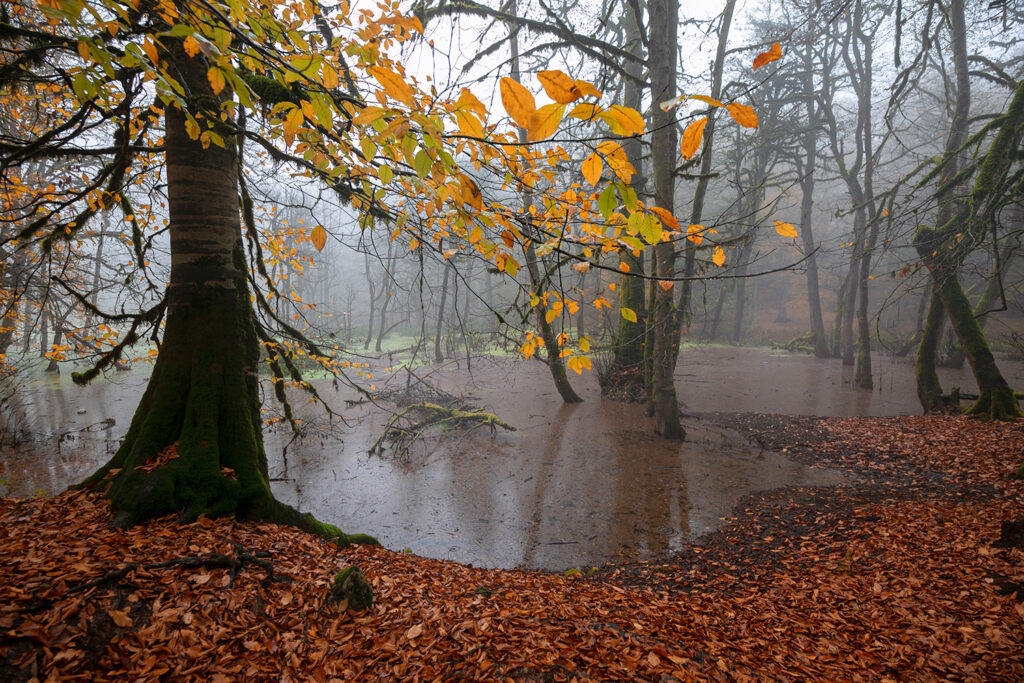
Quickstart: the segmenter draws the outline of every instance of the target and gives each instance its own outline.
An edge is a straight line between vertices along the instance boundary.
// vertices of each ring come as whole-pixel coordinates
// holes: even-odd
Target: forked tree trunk
[[[126,437],[111,460],[85,481],[85,485],[103,488],[116,514],[115,523],[125,526],[168,514],[178,514],[182,523],[203,515],[216,516],[234,513],[240,517],[286,523],[344,542],[352,540],[335,527],[301,514],[273,498],[269,485],[267,461],[262,442],[258,382],[259,345],[252,311],[242,247],[237,182],[237,152],[232,138],[225,135],[227,146],[204,148],[186,134],[184,113],[168,105],[166,112],[165,142],[170,222],[171,275],[167,293],[166,327],[159,355]],[[204,58],[189,59],[179,45],[173,51],[183,84],[197,101],[217,102],[207,83]],[[177,458],[157,458],[170,446],[176,446]]]

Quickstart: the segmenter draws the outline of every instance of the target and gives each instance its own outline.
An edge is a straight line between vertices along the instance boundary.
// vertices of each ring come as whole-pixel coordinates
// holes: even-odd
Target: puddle
[[[402,459],[389,452],[371,456],[366,451],[379,434],[386,414],[367,404],[343,410],[352,428],[295,440],[287,433],[267,433],[266,440],[273,490],[279,498],[347,530],[373,533],[388,547],[480,566],[541,568],[559,571],[625,559],[657,558],[718,527],[740,497],[754,491],[789,486],[823,486],[850,482],[842,473],[805,467],[780,454],[764,451],[730,430],[711,427],[691,417],[684,421],[689,436],[684,443],[670,443],[654,437],[642,407],[601,400],[593,375],[571,378],[586,402],[572,406],[561,403],[542,364],[483,360],[474,360],[472,375],[451,364],[430,377],[443,390],[472,397],[472,404],[496,413],[518,431],[491,433],[487,429],[427,436]],[[881,387],[872,393],[850,389],[840,363],[752,349],[710,347],[684,350],[678,372],[680,396],[689,411],[743,411],[841,415],[917,413],[911,365],[880,359]],[[0,495],[52,494],[83,478],[109,457],[126,430],[146,377],[136,372],[80,389],[64,378],[46,388],[24,389],[19,396],[32,426],[33,436],[14,449],[0,448]],[[324,383],[319,389],[339,408],[351,396]],[[969,392],[972,384],[960,374],[960,387]],[[1017,363],[1010,376],[1024,368]]]

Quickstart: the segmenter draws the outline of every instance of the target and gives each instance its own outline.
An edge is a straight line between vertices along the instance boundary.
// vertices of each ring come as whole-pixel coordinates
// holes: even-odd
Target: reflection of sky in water
[[[308,437],[288,445],[286,462],[280,455],[291,437],[286,430],[266,435],[273,489],[280,498],[345,529],[374,533],[389,547],[486,566],[525,566],[559,570],[619,559],[657,557],[718,526],[739,498],[753,491],[792,485],[828,485],[843,481],[837,474],[805,467],[776,454],[761,451],[729,431],[707,427],[694,418],[684,420],[689,435],[685,443],[670,443],[653,436],[641,406],[601,401],[593,377],[572,378],[586,402],[575,405],[562,405],[542,364],[497,365],[483,360],[474,363],[473,380],[453,367],[431,378],[448,391],[473,395],[475,403],[520,428],[514,433],[481,431],[428,436],[403,461],[388,453],[371,457],[366,451],[379,432],[382,418],[365,405],[344,410],[354,426],[333,436]],[[713,347],[684,350],[678,369],[680,396],[690,411],[743,411],[821,414],[917,414],[912,366],[878,358],[875,392],[853,390],[844,385],[848,372],[838,362],[745,349]],[[133,374],[80,389],[63,377],[54,389],[23,389],[19,395],[36,436],[15,449],[0,448],[0,479],[12,481],[6,492],[17,497],[58,491],[84,477],[109,457],[127,428],[143,388],[144,376]],[[325,386],[320,390],[342,407],[347,396]],[[973,384],[962,375],[952,379],[968,392]],[[1005,369],[1012,378],[1023,366],[1015,364]]]

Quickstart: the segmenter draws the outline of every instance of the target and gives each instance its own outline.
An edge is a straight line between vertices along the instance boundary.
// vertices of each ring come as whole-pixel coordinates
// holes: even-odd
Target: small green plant
[[[577,568],[569,568],[565,573],[565,577],[572,577],[579,576],[583,573]]]

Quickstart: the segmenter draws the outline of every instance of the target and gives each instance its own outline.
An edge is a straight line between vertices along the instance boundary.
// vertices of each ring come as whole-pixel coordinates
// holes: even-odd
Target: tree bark
[[[677,139],[675,116],[672,112],[665,112],[657,103],[674,98],[676,94],[678,31],[678,0],[652,0],[649,5],[650,65],[653,118],[651,148],[656,204],[670,213],[674,213],[674,174]],[[678,353],[678,330],[677,314],[671,290],[653,285],[653,320],[648,322],[653,328],[651,401],[655,420],[655,432],[667,439],[684,439],[686,434],[680,422],[674,375]],[[675,244],[670,241],[655,244],[653,273],[656,278],[670,279],[675,277]]]
[[[206,149],[186,134],[184,112],[169,105],[164,118],[171,258],[171,273],[166,295],[166,328],[151,378],[123,442],[113,458],[85,481],[85,485],[103,487],[116,514],[115,523],[126,526],[176,512],[183,523],[202,515],[217,516],[234,513],[240,517],[286,523],[344,542],[350,540],[337,528],[301,514],[276,500],[270,490],[266,457],[262,441],[258,383],[259,346],[247,283],[239,214],[238,155],[233,138],[225,133],[226,148],[211,145]],[[205,58],[189,58],[179,42],[169,48],[192,106],[216,122],[220,103],[207,84]],[[166,458],[172,445],[178,457]]]

